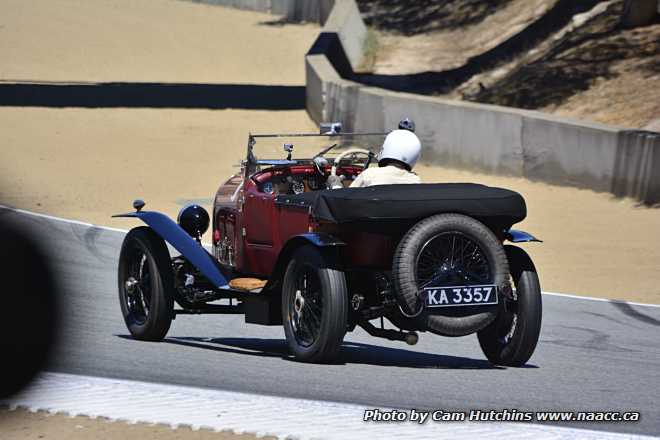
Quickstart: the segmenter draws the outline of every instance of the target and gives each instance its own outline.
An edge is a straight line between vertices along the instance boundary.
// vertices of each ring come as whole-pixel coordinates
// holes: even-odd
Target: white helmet
[[[421,143],[419,139],[413,132],[402,129],[398,129],[391,132],[387,135],[378,158],[379,160],[388,159],[394,159],[402,162],[406,164],[412,169],[416,163],[421,153]]]

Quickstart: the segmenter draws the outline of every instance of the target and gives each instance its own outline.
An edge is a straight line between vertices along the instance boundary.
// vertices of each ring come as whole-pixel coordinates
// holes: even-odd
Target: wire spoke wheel
[[[148,260],[147,256],[137,242],[133,242],[128,253],[128,277],[125,282],[125,286],[124,293],[127,306],[130,316],[137,324],[141,325],[145,323],[149,314],[149,305],[151,301],[151,287]]]
[[[300,268],[295,281],[295,295],[290,305],[290,315],[295,337],[299,344],[304,347],[309,347],[318,339],[321,329],[321,319],[323,311],[323,299],[321,289],[320,281],[314,269],[305,264]]]
[[[422,247],[417,258],[417,284],[420,290],[427,287],[438,287],[456,285],[486,284],[492,281],[490,266],[487,258],[480,246],[468,236],[460,232],[453,231],[438,234],[427,241]]]
[[[502,298],[503,304],[503,309],[500,313],[499,319],[497,323],[497,327],[496,334],[499,341],[503,346],[509,344],[512,340],[516,330],[518,321],[518,294],[514,288],[511,298],[505,297]]]
[[[541,289],[536,269],[529,255],[523,250],[515,246],[506,245],[506,251],[510,264],[510,278],[515,289],[510,297],[502,295],[502,306],[496,320],[490,325],[478,333],[480,346],[490,361],[495,364],[518,367],[524,365],[531,357],[536,347],[541,332],[542,308]]]
[[[298,360],[309,362],[331,362],[336,358],[347,329],[348,309],[348,296],[344,272],[337,269],[336,256],[310,245],[304,245],[295,250],[284,274],[282,292],[282,317],[285,334],[290,350]]]
[[[126,236],[122,245],[119,261],[118,276],[119,297],[122,314],[128,329],[133,336],[138,339],[155,341],[162,340],[169,329],[172,317],[174,290],[174,282],[171,261],[167,248],[163,240],[159,237],[148,227],[139,227],[131,230]]]

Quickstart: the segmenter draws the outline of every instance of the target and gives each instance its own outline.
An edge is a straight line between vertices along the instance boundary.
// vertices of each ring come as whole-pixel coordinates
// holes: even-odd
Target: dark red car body
[[[297,207],[287,204],[276,203],[276,194],[264,192],[261,186],[274,178],[289,175],[296,179],[305,182],[317,172],[312,165],[296,165],[283,168],[269,168],[249,176],[237,174],[228,179],[217,191],[214,202],[213,215],[213,251],[215,256],[222,265],[242,274],[250,274],[258,277],[269,278],[273,271],[285,245],[294,237],[310,232],[323,232],[331,234],[344,243],[343,254],[344,262],[354,267],[386,268],[390,265],[395,244],[388,235],[364,231],[340,230],[333,225],[316,222],[306,207]],[[343,175],[358,176],[362,167],[348,166],[339,170]],[[367,247],[371,252],[363,252]],[[305,184],[306,191],[311,189]]]

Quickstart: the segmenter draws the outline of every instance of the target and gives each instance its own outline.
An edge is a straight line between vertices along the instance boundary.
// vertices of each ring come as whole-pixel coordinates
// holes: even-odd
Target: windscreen
[[[366,149],[375,153],[379,152],[386,134],[381,133],[377,134],[362,134],[322,135],[254,135],[253,154],[255,159],[260,162],[286,160],[289,156],[289,149],[292,160],[309,160],[320,154],[329,160],[333,159],[349,149],[356,148]]]

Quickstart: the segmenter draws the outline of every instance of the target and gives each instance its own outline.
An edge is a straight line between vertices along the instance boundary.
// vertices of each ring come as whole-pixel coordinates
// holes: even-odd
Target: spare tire
[[[400,307],[404,314],[414,316],[421,328],[445,336],[464,336],[485,328],[496,318],[499,309],[497,305],[470,305],[458,307],[443,307],[425,308],[420,293],[424,287],[464,286],[490,284],[502,287],[508,284],[509,276],[508,261],[502,244],[490,229],[480,222],[468,216],[457,214],[441,214],[426,218],[413,226],[404,236],[398,245],[394,255],[392,276]]]

